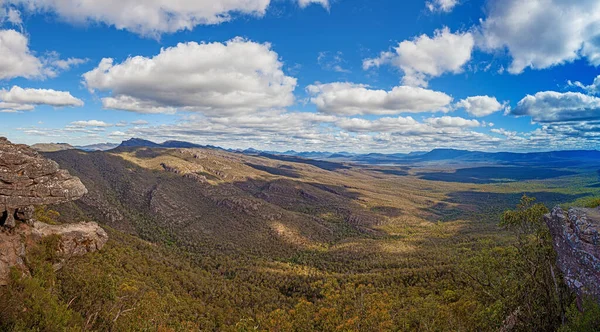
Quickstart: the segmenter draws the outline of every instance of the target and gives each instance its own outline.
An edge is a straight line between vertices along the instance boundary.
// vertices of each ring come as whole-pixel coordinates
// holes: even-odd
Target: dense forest
[[[597,180],[596,168],[549,180],[494,184],[457,183],[419,179],[412,170],[381,167],[338,167],[339,163],[313,164],[199,149],[187,150],[127,149],[110,153],[57,152],[48,155],[81,179],[90,192],[76,203],[37,209],[36,219],[50,224],[91,220],[100,222],[109,235],[108,244],[99,252],[70,260],[60,271],[53,271],[58,238],[48,238],[26,254],[31,278],[14,272],[9,286],[0,289],[3,306],[0,316],[0,331],[416,331],[593,331],[600,323],[600,308],[586,300],[583,313],[577,308],[575,298],[562,282],[548,230],[541,217],[556,204],[599,206],[598,189],[584,185]],[[531,190],[538,201],[523,195],[524,188]]]
[[[0,289],[4,307],[0,314],[0,330],[13,331],[121,331],[144,330],[175,331],[194,330],[231,331],[383,331],[392,330],[455,331],[496,330],[502,327],[525,331],[592,331],[600,325],[600,308],[589,301],[583,314],[577,310],[572,296],[558,277],[553,277],[551,270],[555,259],[547,229],[540,218],[548,209],[525,196],[519,206],[503,215],[500,226],[511,232],[503,246],[486,239],[469,248],[463,245],[464,239],[447,239],[444,224],[435,229],[435,239],[428,241],[429,249],[405,261],[389,261],[383,256],[374,256],[367,260],[342,257],[303,255],[292,261],[273,264],[270,269],[255,270],[250,262],[232,257],[195,257],[168,245],[155,245],[111,229],[109,245],[102,251],[73,261],[57,273],[52,268],[55,238],[48,238],[27,254],[32,277],[23,277],[15,271],[9,286]],[[58,216],[56,212],[43,210],[37,215],[50,222]]]

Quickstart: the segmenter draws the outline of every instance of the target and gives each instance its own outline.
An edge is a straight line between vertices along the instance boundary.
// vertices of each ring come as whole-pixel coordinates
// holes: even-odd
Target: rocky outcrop
[[[571,208],[567,213],[557,206],[551,213],[544,217],[552,235],[554,248],[557,253],[557,265],[563,273],[566,283],[577,294],[579,301],[585,296],[591,296],[600,302],[600,209]]]
[[[85,254],[99,250],[104,246],[108,239],[107,233],[95,223],[91,222],[87,223],[56,225],[50,225],[39,222],[34,222],[33,226],[21,224],[12,230],[8,230],[0,231],[0,285],[7,285],[10,271],[13,266],[25,274],[29,274],[29,270],[27,266],[26,255],[29,248],[36,245],[42,238],[53,235],[59,235],[58,255],[60,259],[54,266],[55,269],[60,269],[65,261],[73,257],[83,256]]]
[[[64,203],[81,198],[88,191],[78,178],[72,176],[65,170],[60,170],[57,163],[43,157],[26,145],[11,144],[6,138],[0,137],[0,225],[9,228],[15,227],[17,220],[33,224],[33,206],[40,205]]]
[[[65,170],[61,170],[56,162],[45,158],[26,145],[13,144],[5,138],[0,137],[0,285],[6,285],[12,268],[16,268],[25,274],[29,273],[26,257],[29,248],[33,247],[44,238],[50,236],[58,236],[57,255],[59,259],[54,265],[55,269],[60,269],[65,261],[72,257],[80,256],[99,250],[104,246],[108,239],[107,233],[95,223],[85,223],[61,225],[49,225],[34,220],[35,205],[42,205],[63,203],[78,199],[87,193],[87,189],[77,177],[73,177]],[[26,223],[16,223],[21,220]]]

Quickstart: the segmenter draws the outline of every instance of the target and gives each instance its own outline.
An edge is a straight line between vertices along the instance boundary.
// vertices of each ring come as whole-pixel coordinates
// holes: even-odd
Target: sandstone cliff
[[[67,259],[101,249],[108,240],[106,232],[95,223],[87,223],[60,225],[49,225],[34,220],[35,205],[57,204],[79,199],[87,193],[87,189],[78,178],[71,176],[66,170],[61,170],[56,162],[45,158],[26,145],[13,144],[5,138],[0,137],[0,285],[7,285],[10,271],[13,266],[28,275],[26,255],[28,249],[38,243],[42,238],[53,235],[59,235],[58,256],[61,260],[53,266],[58,270]]]
[[[579,301],[585,296],[591,296],[600,302],[600,209],[571,208],[567,213],[557,206],[551,213],[544,217],[552,235],[554,248],[557,253],[557,264],[563,273],[566,283],[577,294]]]
[[[5,138],[0,137],[0,226],[11,228],[15,227],[17,221],[32,223],[33,219],[33,206],[38,205],[63,203],[81,198],[88,191],[78,178],[71,176],[66,170],[61,170],[56,162],[45,158],[32,149],[25,145],[12,144]]]

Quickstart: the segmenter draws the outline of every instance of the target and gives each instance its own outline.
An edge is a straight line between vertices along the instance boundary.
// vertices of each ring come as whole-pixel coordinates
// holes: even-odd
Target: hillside
[[[143,147],[164,148],[207,148],[233,152],[239,152],[251,156],[264,156],[282,158],[299,158],[313,161],[317,160],[333,162],[348,162],[357,164],[378,165],[400,165],[433,164],[441,165],[448,164],[495,164],[529,166],[542,166],[555,167],[578,166],[600,163],[600,150],[572,150],[526,153],[502,152],[487,152],[452,149],[434,149],[426,152],[394,153],[389,154],[379,153],[362,154],[343,152],[299,152],[291,150],[283,152],[267,151],[262,151],[254,149],[238,150],[227,150],[213,146],[205,146],[193,143],[181,141],[167,141],[163,143],[158,143],[138,138],[133,138],[122,142],[119,146],[127,148]]]
[[[93,330],[151,328],[239,330],[239,326],[259,326],[261,330],[313,330],[332,331],[343,325],[349,330],[387,330],[394,325],[408,331],[422,328],[465,331],[497,329],[514,308],[514,292],[496,294],[468,278],[485,272],[491,278],[508,278],[502,288],[522,288],[524,280],[516,268],[511,234],[497,227],[503,211],[516,205],[525,190],[548,206],[564,203],[586,204],[588,196],[600,194],[598,186],[581,185],[598,182],[596,168],[573,169],[568,173],[549,173],[540,178],[532,167],[532,175],[517,182],[472,182],[474,172],[413,166],[363,166],[271,154],[249,155],[208,148],[175,148],[122,147],[106,152],[61,151],[45,154],[82,180],[90,193],[79,201],[57,207],[62,222],[95,220],[109,230],[110,239],[104,251],[74,261],[53,281],[61,285],[57,304],[66,306],[80,289],[91,295],[74,299],[69,307],[73,319],[66,321],[77,326],[79,318]],[[116,306],[128,311],[114,321]],[[426,179],[452,173],[454,178]],[[495,173],[487,169],[480,177]]]
[[[33,149],[39,152],[52,152],[68,150],[76,149],[76,148],[66,143],[39,143],[31,146]]]
[[[534,326],[556,326],[559,316],[554,297],[544,297],[546,288],[528,282],[513,233],[497,226],[505,210],[516,206],[525,191],[549,207],[560,203],[597,204],[591,198],[600,194],[597,167],[557,168],[519,166],[519,180],[507,179],[517,166],[454,168],[416,164],[405,166],[360,165],[263,153],[250,155],[210,148],[121,147],[107,152],[61,151],[44,154],[82,181],[89,193],[79,200],[54,207],[59,215],[42,206],[35,214],[51,224],[96,220],[108,232],[109,240],[104,249],[84,257],[71,259],[58,273],[52,267],[53,241],[43,242],[24,259],[31,264],[31,279],[12,273],[8,288],[0,289],[1,295],[15,305],[0,313],[0,328],[17,331],[41,327],[50,330],[195,330],[328,331],[415,330],[496,331],[523,301],[543,299],[527,317]],[[535,289],[531,300],[522,297],[521,289]],[[573,296],[565,292],[561,305],[573,304]]]

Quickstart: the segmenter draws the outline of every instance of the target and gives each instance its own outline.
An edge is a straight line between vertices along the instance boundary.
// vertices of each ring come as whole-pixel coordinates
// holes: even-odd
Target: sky
[[[106,142],[116,143],[134,137],[156,141],[179,140],[239,149],[369,152],[393,153],[448,148],[490,151],[538,151],[597,148],[600,140],[600,0],[153,0],[0,0],[0,135],[18,143],[63,142],[78,146]]]

